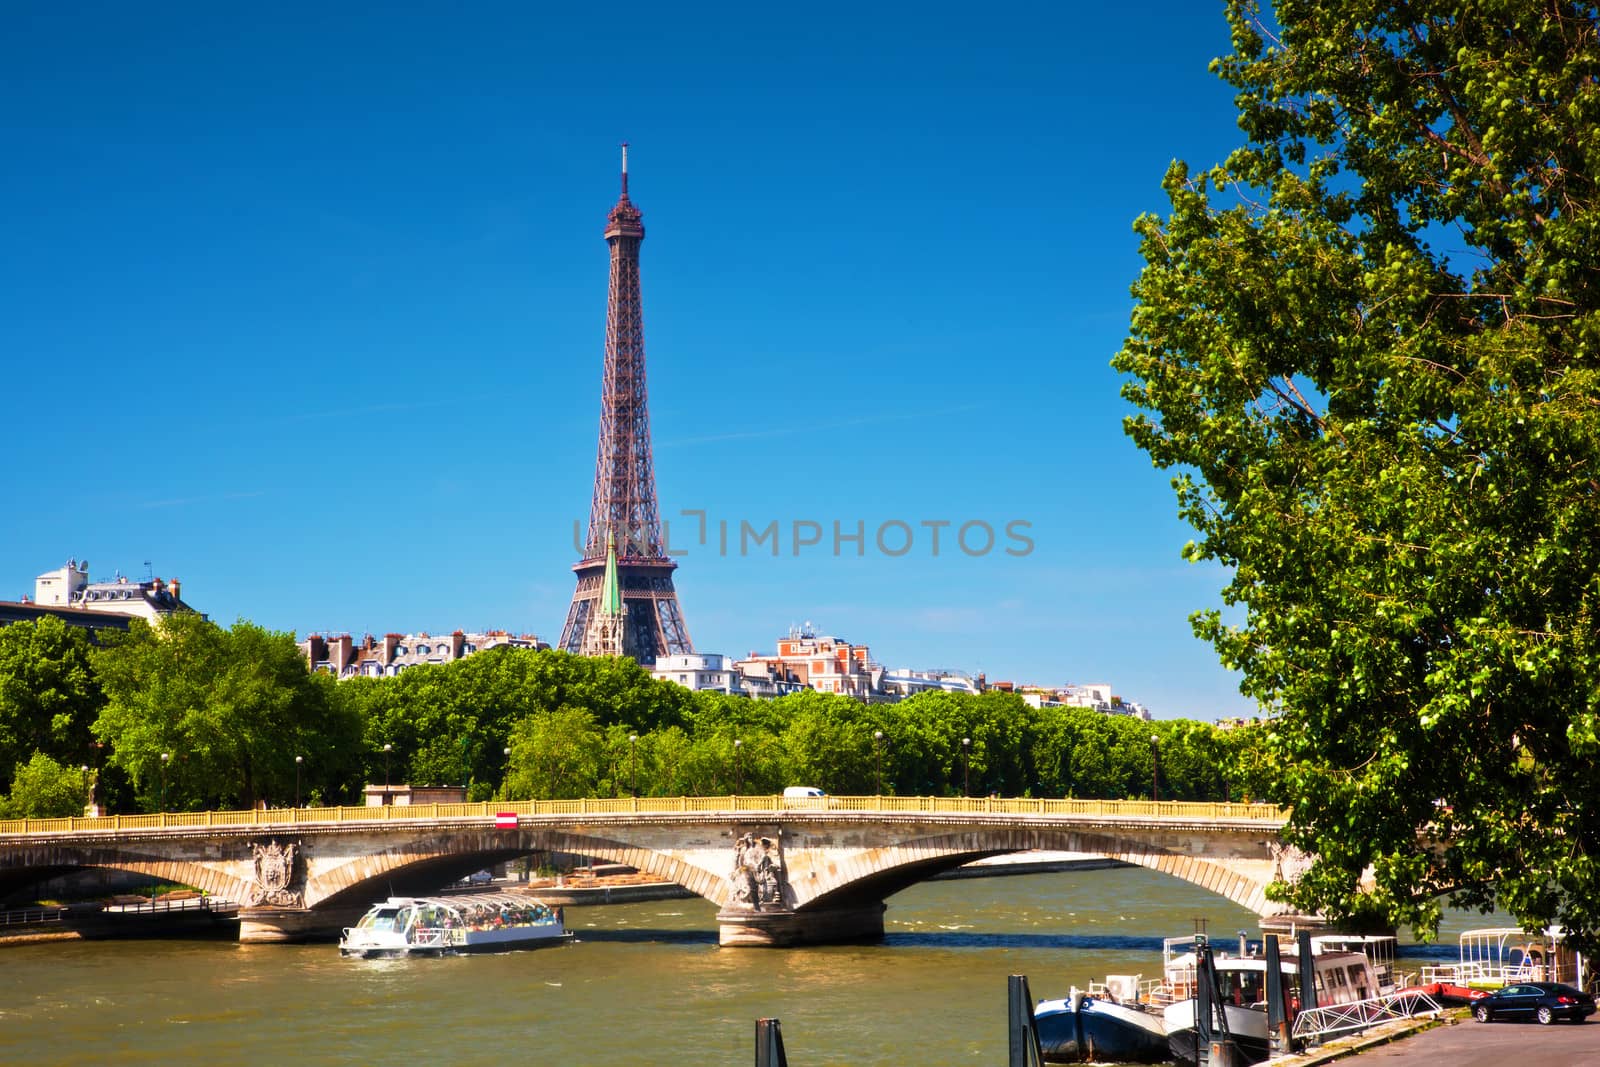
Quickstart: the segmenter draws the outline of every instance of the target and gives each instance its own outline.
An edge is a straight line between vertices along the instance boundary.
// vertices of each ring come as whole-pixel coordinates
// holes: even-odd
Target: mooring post
[[[1008,1046],[1009,1050],[1008,1067],[1043,1067],[1043,1057],[1034,1023],[1033,1002],[1026,975],[1010,975],[1008,981]]]
[[[1274,1055],[1282,1054],[1288,1050],[1289,1029],[1284,992],[1279,941],[1277,934],[1267,933],[1264,939],[1266,976],[1265,989],[1267,999],[1269,1054]]]
[[[1238,1067],[1242,1062],[1237,1043],[1231,1034],[1226,1014],[1226,1000],[1221,993],[1215,968],[1213,950],[1203,935],[1196,935],[1195,1053],[1197,1065],[1205,1067]]]
[[[1300,986],[1299,993],[1300,1011],[1310,1010],[1318,1007],[1315,980],[1315,962],[1311,932],[1301,929],[1297,934],[1297,945]]]
[[[1194,951],[1196,966],[1196,973],[1194,1007],[1194,1051],[1197,1067],[1208,1064],[1213,1030],[1214,978],[1210,970],[1210,951],[1205,935],[1196,933]]]
[[[780,1019],[772,1018],[756,1019],[756,1034],[755,1067],[787,1067],[787,1061],[781,1033]]]

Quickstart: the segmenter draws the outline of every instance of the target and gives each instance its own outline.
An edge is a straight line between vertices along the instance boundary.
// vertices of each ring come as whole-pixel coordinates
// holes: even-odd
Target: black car
[[[1478,1022],[1489,1022],[1497,1019],[1534,1020],[1547,1025],[1559,1019],[1569,1019],[1578,1024],[1596,1011],[1596,997],[1569,985],[1551,982],[1522,982],[1503,987],[1474,1002],[1473,1013]]]

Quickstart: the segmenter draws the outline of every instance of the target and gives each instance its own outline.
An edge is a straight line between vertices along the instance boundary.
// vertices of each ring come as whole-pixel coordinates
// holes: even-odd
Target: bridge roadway
[[[625,864],[685,887],[718,905],[721,944],[771,947],[881,937],[886,898],[912,884],[975,859],[1030,849],[1082,851],[1144,866],[1202,886],[1263,916],[1264,927],[1297,920],[1264,895],[1270,881],[1295,874],[1296,857],[1280,843],[1285,814],[1273,805],[1012,798],[730,796],[677,798],[629,798],[199,812],[0,821],[0,901],[45,878],[90,867],[133,871],[241,902],[241,941],[280,941],[332,936],[381,896],[426,893],[485,866],[539,851],[569,852]]]

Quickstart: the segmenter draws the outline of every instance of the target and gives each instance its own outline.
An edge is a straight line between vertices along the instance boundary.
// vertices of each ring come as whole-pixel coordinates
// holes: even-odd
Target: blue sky
[[[1138,258],[1131,220],[1165,205],[1158,182],[1172,158],[1211,164],[1239,142],[1229,90],[1205,69],[1228,45],[1219,4],[1155,3],[1137,9],[1000,3],[987,5],[599,6],[569,14],[530,5],[10,5],[0,52],[5,167],[0,167],[0,359],[19,447],[1,474],[0,599],[31,593],[33,576],[77,555],[102,574],[180,576],[188,601],[225,623],[240,617],[296,632],[507,628],[557,638],[573,586],[573,522],[586,518],[593,472],[608,261],[601,226],[617,195],[618,141],[631,141],[631,194],[644,213],[643,292],[655,454],[663,516],[704,510],[714,536],[697,545],[691,518],[673,522],[680,598],[698,648],[744,654],[802,621],[861,643],[888,666],[948,667],[1043,683],[1106,681],[1159,716],[1210,718],[1249,710],[1186,616],[1217,601],[1222,572],[1186,564],[1169,481],[1125,438],[1112,358],[1125,333]],[[950,544],[964,522],[995,529],[995,549],[968,555]],[[737,529],[777,521],[784,540],[740,553]],[[897,521],[915,533],[909,553],[884,555],[874,532]],[[864,554],[831,544],[833,522],[868,532]],[[821,523],[823,544],[792,551],[794,522]],[[1024,521],[1032,552],[1010,557],[1004,525]],[[934,556],[929,523],[951,522]]]

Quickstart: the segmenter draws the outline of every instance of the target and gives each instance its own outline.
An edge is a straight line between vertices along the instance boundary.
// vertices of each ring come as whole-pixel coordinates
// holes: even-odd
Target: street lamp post
[[[158,811],[164,814],[166,805],[165,801],[167,770],[167,766],[170,759],[170,753],[164,751],[159,754],[161,773],[161,787]],[[152,875],[151,898],[151,905],[153,910],[156,901],[159,879]],[[164,817],[161,821],[164,825]]]
[[[736,795],[742,794],[742,763],[741,756],[742,740],[736,738],[733,743],[735,760],[736,774]]]
[[[630,790],[633,797],[638,797],[637,778],[637,749],[638,735],[634,733],[629,735],[630,749],[630,767],[631,785]]]
[[[296,778],[295,801],[295,808],[301,807],[301,777],[303,761],[303,756],[295,755]]]
[[[1159,802],[1159,739],[1157,735],[1152,734],[1150,738],[1152,757],[1152,800]]]
[[[385,757],[385,787],[383,800],[385,805],[391,804],[392,799],[391,791],[390,766],[390,760],[393,747],[391,743],[386,743],[382,746]]]
[[[881,758],[881,745],[884,733],[880,730],[875,730],[873,736],[874,740],[876,795],[881,797],[882,793]]]
[[[98,816],[100,812],[96,796],[99,768],[102,762],[102,756],[103,742],[95,741],[90,743],[89,798],[89,804],[86,814]]]
[[[961,741],[963,752],[963,797],[970,797],[970,751],[971,741],[969,737],[963,737]]]

